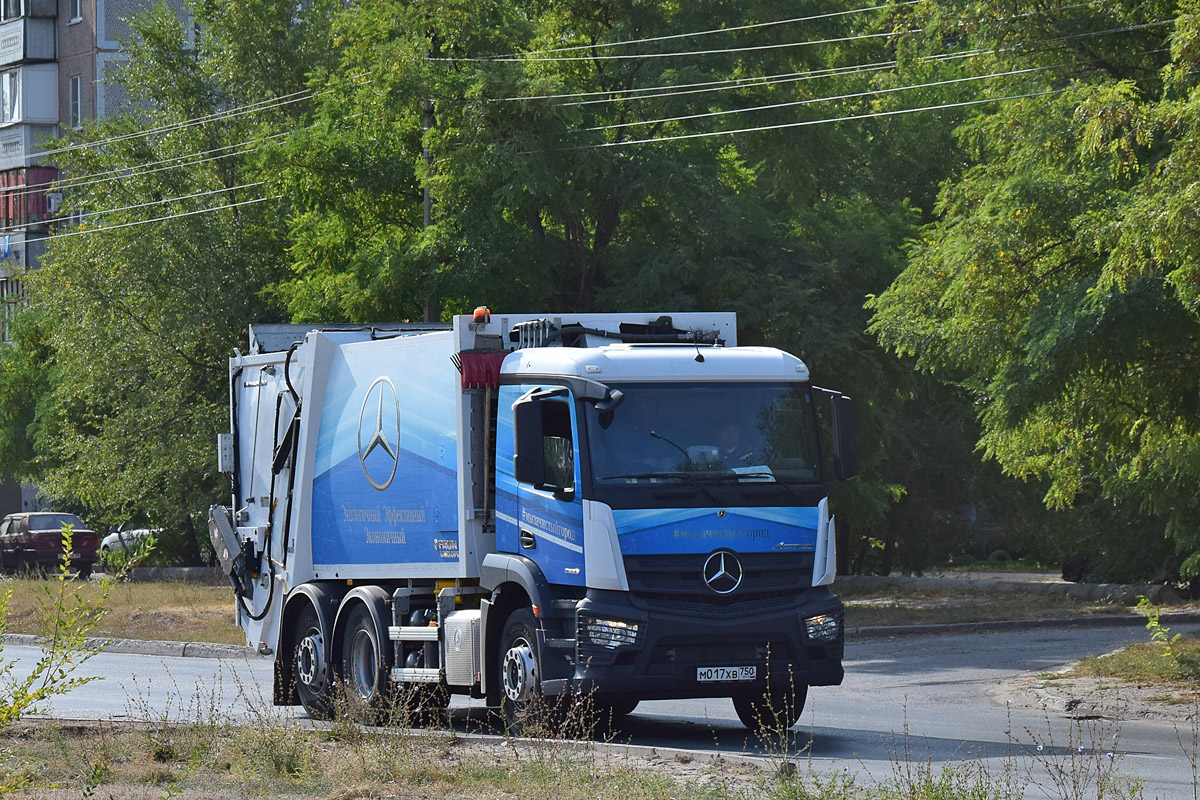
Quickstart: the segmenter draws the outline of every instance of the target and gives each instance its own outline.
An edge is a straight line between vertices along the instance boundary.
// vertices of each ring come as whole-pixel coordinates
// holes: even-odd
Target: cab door
[[[498,524],[497,543],[499,548],[527,557],[537,564],[550,584],[585,585],[583,503],[579,489],[581,478],[579,460],[577,407],[571,392],[563,387],[520,387],[524,390],[513,404],[513,504],[507,510],[512,525],[505,536]]]

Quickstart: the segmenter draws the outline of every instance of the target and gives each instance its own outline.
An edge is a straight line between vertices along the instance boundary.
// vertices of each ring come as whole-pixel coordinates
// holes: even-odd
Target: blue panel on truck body
[[[533,560],[541,569],[549,583],[580,586],[587,585],[583,550],[584,538],[583,504],[578,490],[571,501],[558,500],[551,492],[538,491],[527,485],[518,485],[515,476],[512,455],[515,451],[515,435],[512,407],[516,401],[535,386],[502,386],[500,390],[496,442],[498,456],[496,471],[496,542],[498,551],[521,554]],[[527,530],[535,536],[536,546],[532,549],[522,549],[519,543],[519,530]],[[578,453],[578,437],[574,436],[575,486],[579,487],[581,482]],[[575,403],[570,402],[572,432],[578,433]]]
[[[706,553],[722,548],[743,552],[765,552],[779,550],[802,552],[815,550],[819,510],[814,507],[725,508],[724,517],[711,508],[613,510],[614,518],[623,555],[678,554]]]
[[[410,338],[343,346],[336,351],[329,375],[318,436],[313,480],[312,539],[314,565],[457,564],[459,557],[457,498],[456,393],[459,379],[451,361],[452,339],[449,334],[429,334]]]

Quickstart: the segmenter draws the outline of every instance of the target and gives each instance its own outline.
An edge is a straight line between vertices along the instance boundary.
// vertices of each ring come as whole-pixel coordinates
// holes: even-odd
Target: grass
[[[247,727],[190,722],[67,725],[41,721],[21,724],[0,740],[0,794],[19,800],[90,797],[130,800],[145,797],[226,800],[251,797],[422,800],[530,797],[553,797],[557,800],[824,800],[954,800],[972,798],[1014,800],[1022,795],[1010,778],[994,778],[970,764],[937,768],[918,762],[877,783],[840,772],[819,776],[801,765],[793,773],[722,759],[699,763],[674,762],[675,770],[597,747],[506,741],[467,741],[446,730],[421,734],[365,728],[343,736],[344,726],[326,730],[309,729],[268,717]]]
[[[846,627],[850,628],[873,626],[1065,618],[1104,614],[1131,613],[1133,609],[1123,605],[1105,602],[1091,602],[1065,596],[1030,595],[1017,592],[990,592],[981,589],[939,590],[916,590],[894,587],[885,590],[838,588],[836,582],[834,588],[845,604]]]
[[[1200,637],[1187,636],[1179,638],[1170,648],[1158,643],[1149,642],[1132,645],[1110,654],[1089,657],[1078,663],[1072,672],[1066,674],[1071,676],[1115,678],[1132,683],[1168,686],[1189,686],[1193,689],[1200,685]]]
[[[552,755],[519,748],[515,743],[465,743],[447,731],[425,735],[368,729],[342,739],[336,731],[313,730],[270,720],[246,727],[191,725],[59,725],[41,722],[22,725],[0,744],[0,787],[7,787],[14,798],[77,797],[91,789],[93,796],[121,799],[137,797],[276,798],[461,798],[552,796],[559,800],[592,800],[596,798],[723,798],[752,796],[749,792],[732,794],[726,782],[703,776],[688,781],[562,747]]]
[[[148,583],[123,582],[114,586],[106,603],[109,613],[95,628],[94,635],[104,637],[155,640],[212,642],[244,645],[246,636],[233,622],[233,595],[228,587],[203,586],[178,582]],[[10,607],[9,633],[37,633],[40,612],[38,601],[45,579],[10,578],[14,590]],[[99,587],[93,582],[83,587],[83,596],[98,593]]]

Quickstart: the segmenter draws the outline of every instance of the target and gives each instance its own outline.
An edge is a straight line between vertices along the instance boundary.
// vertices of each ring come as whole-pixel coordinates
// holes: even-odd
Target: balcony
[[[51,61],[56,58],[55,41],[55,20],[40,18],[19,18],[0,23],[0,67],[32,61]]]

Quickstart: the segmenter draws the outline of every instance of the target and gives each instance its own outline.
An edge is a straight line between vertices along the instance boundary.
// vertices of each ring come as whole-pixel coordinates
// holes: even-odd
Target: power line
[[[890,87],[832,96],[828,96],[742,108],[647,120],[642,120],[583,128],[572,132],[579,133],[610,130],[615,129],[722,116],[807,105],[823,102],[837,101],[925,88],[930,88],[967,82],[1025,74],[1079,65],[1075,64],[1067,64],[1019,69],[1002,72],[896,87]]]
[[[90,148],[138,137],[177,130],[222,119],[234,117],[319,97],[337,91],[333,88],[311,93],[307,89],[256,102],[166,125],[92,141],[82,142],[59,149],[42,151],[35,154],[40,156]],[[351,83],[360,85],[371,81],[365,79],[368,73],[365,69],[349,77]]]
[[[193,166],[246,154],[256,151],[261,142],[249,141],[197,153],[183,155],[131,168],[119,168],[91,175],[86,175],[72,181],[32,184],[22,187],[20,191],[9,192],[9,196],[15,198],[41,193],[48,187],[74,189],[115,181],[125,180],[167,170]],[[24,229],[27,225],[0,226],[0,233]],[[206,158],[196,157],[239,147],[246,148]],[[289,135],[291,130],[267,137],[267,139],[274,139]],[[142,169],[152,165],[154,169]]]
[[[748,86],[772,85],[771,80],[779,77],[779,83],[843,74],[877,70],[896,64],[895,60],[846,68],[831,68],[827,71],[815,71],[724,81],[640,88],[628,90],[610,90],[571,94],[502,98],[496,100],[526,100],[582,97],[611,94],[615,91],[633,91],[641,93],[671,89],[701,88],[707,86],[718,86],[711,91]],[[313,93],[303,90],[278,97],[245,105],[180,122],[52,150],[42,151],[39,155],[53,154],[98,146],[156,133],[168,132],[217,120],[250,113],[317,97],[334,90],[327,89],[321,92]],[[1043,41],[1037,44],[1052,44],[1075,39],[1136,30],[1170,24],[1174,20],[1164,20],[1156,22],[1098,31],[1070,35]],[[956,54],[944,54],[926,57],[921,60],[948,60],[968,57],[990,51],[978,49]],[[658,96],[671,96],[691,92],[664,92],[656,95],[643,94],[630,99],[651,99]],[[37,187],[59,185],[55,182],[27,185],[23,193],[28,194]],[[354,82],[368,82],[366,70],[351,77]],[[72,186],[85,185],[78,180],[60,184],[64,188]],[[593,103],[614,102],[622,98],[610,98],[601,100],[588,101]],[[840,13],[854,13],[882,8],[882,5],[869,8]],[[794,46],[823,43],[820,40],[781,46]],[[996,52],[1019,50],[1022,46],[999,48]],[[1093,1],[1066,7],[1071,8],[1095,5]],[[685,37],[692,34],[676,34],[669,38]],[[893,34],[870,34],[866,38]],[[581,102],[561,105],[584,105],[589,103]],[[777,23],[758,23],[759,27]],[[217,148],[203,153],[216,152],[223,148]],[[734,82],[742,80],[742,84],[726,85]],[[655,57],[675,54],[654,54]],[[910,0],[915,4],[921,0]],[[189,156],[181,156],[177,159],[183,159]]]
[[[570,151],[630,146],[634,145],[713,137],[819,125],[840,122],[853,121],[964,107],[1003,101],[1039,97],[1058,94],[1068,91],[1068,87],[1033,93],[950,103],[916,108],[804,121],[711,132],[678,135],[576,146],[562,149]]]
[[[616,91],[629,92],[656,92],[652,94],[640,94],[633,96],[610,97],[583,101],[560,103],[562,107],[571,107],[603,104],[624,101],[635,101],[696,94],[787,84],[829,77],[835,77],[880,71],[896,65],[896,60],[869,64],[830,68],[754,78],[741,78],[692,85],[699,88],[687,88],[680,91],[659,91],[673,87],[640,88]],[[610,91],[605,94],[614,94]]]
[[[487,102],[533,101],[582,98],[598,98],[557,104],[565,107],[569,107],[662,97],[701,93],[765,85],[771,85],[878,70],[897,65],[895,60],[881,62],[781,73],[680,84],[671,84],[649,87],[636,87],[568,93],[488,98]]]
[[[821,44],[837,43],[923,32],[922,28],[867,34],[861,34],[843,37],[768,45],[659,53],[622,54],[573,56],[546,56],[541,54],[568,52],[641,43],[646,43],[760,28],[884,9],[891,6],[875,6],[841,12],[719,29],[636,39],[591,45],[580,45],[479,57],[429,57],[427,61],[449,63],[501,63],[616,60],[631,60],[747,52]],[[1051,10],[1029,12],[1002,18],[1003,20],[1027,18],[1037,13],[1049,13],[1101,4],[1106,0],[1090,0]],[[916,5],[923,0],[909,0],[896,5]]]
[[[45,156],[93,148],[109,144],[161,133],[167,133],[217,121],[242,116],[275,107],[280,107],[315,97],[305,89],[291,94],[234,108],[179,122],[91,141],[79,143],[55,149],[40,151],[34,155]]]
[[[220,153],[248,145],[257,143],[257,139],[243,142],[143,163],[132,167],[120,167],[82,175],[75,177],[24,185],[19,192],[14,192],[12,196],[18,196],[38,193],[48,189],[58,190],[78,188],[114,180],[122,180],[177,167],[197,164],[243,154],[252,150],[234,152],[208,159],[198,158],[214,153]]]
[[[226,204],[221,206],[195,210],[151,219],[134,221],[115,225],[77,230],[54,234],[32,239],[27,239],[25,243],[30,243],[110,231],[171,220],[205,213],[209,213],[263,202],[280,198],[283,195],[274,195]]]
[[[633,87],[626,89],[612,89],[581,92],[488,98],[486,102],[507,102],[589,98],[597,98],[558,104],[568,107],[657,98],[782,84],[820,78],[881,70],[898,65],[896,60],[761,76],[682,84],[670,84],[651,87]],[[1086,32],[1048,39],[1028,45],[1021,45],[992,49],[978,48],[957,53],[946,53],[921,57],[918,61],[951,61],[991,53],[1017,52],[1029,47],[1057,44],[1062,42],[1171,24],[1173,19],[1098,31]],[[1095,3],[1081,3],[1069,8],[1093,5]],[[1162,50],[1143,51],[1156,54]]]
[[[1058,94],[1068,91],[1067,87],[1040,92],[906,109],[850,116],[723,131],[597,144],[566,149],[579,150],[622,146],[747,133],[900,115],[1011,100],[1032,98]],[[283,195],[274,195],[207,208],[109,226],[71,231],[25,240],[29,243],[116,230],[224,210],[279,199]],[[169,201],[185,199],[260,185],[261,183],[225,188],[178,198],[173,198]],[[119,209],[110,209],[96,214],[143,207],[154,203],[148,203]]]
[[[252,152],[261,143],[254,140],[147,163],[135,168],[121,168],[68,180],[26,185],[18,192],[10,192],[13,197],[31,194],[43,187],[76,188],[112,180],[119,180],[183,166],[191,166]],[[895,64],[894,60],[850,67],[795,73],[785,73],[778,75],[656,87],[645,87],[629,90],[644,93],[632,98],[614,98],[576,103],[565,103],[561,105],[580,105],[624,99],[642,100],[671,95],[693,93],[688,91],[643,94],[664,89],[694,88],[700,91],[720,91],[766,85],[881,69]],[[327,90],[316,95],[298,92],[268,101],[261,101],[226,112],[218,112],[183,123],[159,127],[85,144],[95,146],[107,142],[176,129],[182,126],[198,124],[227,116],[260,110],[283,101],[292,102],[316,96],[333,90]],[[825,100],[848,99],[853,97],[920,87],[899,87],[855,94],[822,98],[737,110],[643,122],[625,123],[629,125],[640,125],[697,118],[704,116],[716,116],[790,105],[801,105]],[[1171,24],[1172,20],[1160,21],[1098,31],[1085,32],[1042,41],[1038,45],[1052,44],[1082,38],[1143,29]],[[958,59],[988,52],[1018,51],[1027,45],[1019,45],[993,51],[977,50],[931,56],[921,59],[934,61]],[[608,91],[517,98],[497,98],[501,100],[522,100],[593,96],[600,94],[612,94]],[[980,76],[924,85],[933,86],[969,80],[973,80],[1034,70],[1015,70],[1009,73],[998,73],[993,76]],[[248,148],[208,158],[198,158],[199,156],[241,148]],[[603,130],[624,126],[613,125],[592,127],[586,130]],[[288,135],[290,131],[266,137],[272,140]],[[355,80],[364,80],[366,72],[355,75]],[[144,167],[164,165],[153,170]],[[11,231],[25,226],[14,226]]]
[[[881,10],[896,7],[918,4],[924,0],[905,0],[904,2],[874,6],[843,11],[723,28],[627,40],[526,51],[515,53],[500,54],[491,58],[516,58],[520,56],[539,55],[605,48],[657,42],[744,31],[833,18]]]
[[[628,90],[619,90],[643,93],[654,92],[658,94],[640,94],[635,97],[604,98],[586,101],[559,104],[566,107],[629,100],[642,100],[687,94],[755,87],[881,70],[898,63],[894,60],[836,68],[832,68],[749,78],[728,79],[717,81],[635,88]],[[96,183],[155,172],[182,166],[190,166],[252,152],[255,148],[248,147],[258,142],[252,140],[236,144],[148,163],[132,169],[119,169],[83,176],[65,181],[54,181],[28,185],[10,195],[17,196],[32,194],[44,188],[76,188]],[[1038,46],[1115,33],[1126,32],[1170,24],[1172,20],[1159,21],[1098,31],[1086,32],[1045,40],[1029,45],[1018,45],[993,51],[978,49],[956,53],[949,53],[923,57],[921,61],[943,61],[967,58],[989,52],[1014,52],[1030,46]],[[489,101],[521,101],[610,95],[617,89],[599,91],[553,95],[495,98]],[[246,145],[247,150],[207,159],[199,159],[176,164],[171,163]],[[161,169],[150,170],[140,168],[159,164],[172,164]],[[269,140],[286,136],[290,131],[265,137]],[[354,78],[361,81],[365,77],[365,73],[361,73]],[[171,126],[143,131],[147,134]],[[261,106],[272,101],[263,101],[250,106]],[[692,91],[660,91],[672,89],[696,90]],[[1151,50],[1142,53],[1157,53],[1163,50]],[[813,100],[795,103],[798,105],[817,101]],[[714,115],[741,112],[715,112]],[[847,96],[828,99],[847,99],[851,96]],[[1094,3],[1082,3],[1077,6],[1091,5]],[[633,124],[651,124],[647,123],[628,123]],[[105,179],[106,175],[115,175]]]
[[[265,181],[258,181],[241,185],[214,189],[182,196],[167,198],[126,206],[82,213],[74,215],[73,219],[80,219],[142,208],[217,194],[265,185]]]
[[[561,62],[652,59],[749,52],[772,50],[838,43],[897,36],[912,33],[918,33],[923,30],[918,28],[901,31],[895,31],[783,43],[741,47],[659,53],[620,54],[585,56],[558,56],[523,58],[502,56],[496,57],[452,58],[428,58],[427,61],[453,63],[513,63],[536,62]]]

